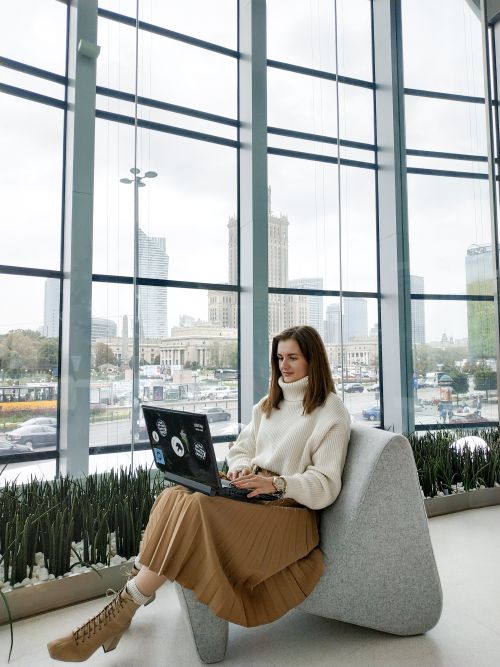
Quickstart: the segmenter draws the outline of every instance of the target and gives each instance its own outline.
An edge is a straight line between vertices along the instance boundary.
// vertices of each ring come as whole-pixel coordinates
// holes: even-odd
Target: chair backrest
[[[325,562],[325,572],[315,590],[301,606],[304,611],[401,635],[419,634],[433,627],[439,619],[442,607],[442,592],[429,535],[427,520],[413,455],[407,439],[394,433],[359,425],[353,425],[343,476],[342,491],[334,504],[322,511],[320,522],[321,546]]]

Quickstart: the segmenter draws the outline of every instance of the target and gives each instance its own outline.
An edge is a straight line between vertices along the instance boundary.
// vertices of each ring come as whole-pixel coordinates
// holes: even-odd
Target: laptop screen
[[[206,415],[188,412],[144,406],[143,410],[156,465],[161,471],[174,474],[216,488],[220,486],[216,461]]]

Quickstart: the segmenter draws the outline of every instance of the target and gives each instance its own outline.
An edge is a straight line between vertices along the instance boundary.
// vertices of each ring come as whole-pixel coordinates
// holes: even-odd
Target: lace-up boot
[[[101,645],[106,653],[117,647],[122,635],[128,628],[135,613],[139,607],[124,588],[114,598],[111,602],[107,604],[101,612],[67,635],[50,642],[47,646],[51,658],[62,661],[71,662],[81,662],[87,660]]]

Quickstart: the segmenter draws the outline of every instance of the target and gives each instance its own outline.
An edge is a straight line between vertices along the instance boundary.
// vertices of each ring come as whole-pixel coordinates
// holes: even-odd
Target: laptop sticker
[[[182,457],[183,457],[185,452],[183,443],[181,441],[178,437],[174,436],[173,436],[171,440],[171,444],[174,452],[177,456]]]
[[[155,431],[152,432],[152,437],[155,443],[159,443],[160,438],[157,432]]]
[[[165,423],[162,419],[158,419],[156,423],[156,426],[161,436],[165,437],[167,434],[167,427]]]
[[[153,450],[154,456],[156,463],[163,465],[165,464],[164,456],[162,450],[158,448],[154,448]]]
[[[194,452],[196,457],[202,461],[205,461],[207,455],[206,451],[204,447],[200,442],[196,441],[195,440],[194,447]]]

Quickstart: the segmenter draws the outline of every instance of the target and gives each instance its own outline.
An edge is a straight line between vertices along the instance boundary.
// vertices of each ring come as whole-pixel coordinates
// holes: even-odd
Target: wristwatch
[[[287,483],[285,478],[281,476],[276,476],[278,477],[273,477],[273,486],[274,486],[276,490],[276,494],[280,497],[282,497],[286,492],[287,487]]]

